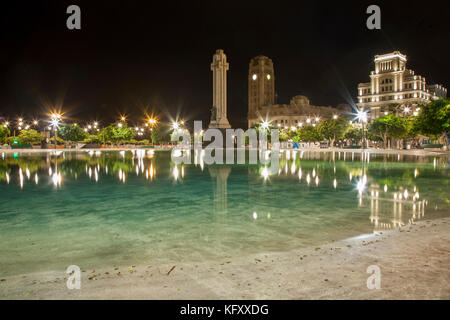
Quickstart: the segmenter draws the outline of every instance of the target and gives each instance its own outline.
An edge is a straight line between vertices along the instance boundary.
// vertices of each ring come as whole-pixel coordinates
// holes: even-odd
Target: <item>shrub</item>
[[[28,145],[40,145],[44,137],[34,129],[30,129],[28,130],[22,130],[18,136],[17,137],[19,144]]]

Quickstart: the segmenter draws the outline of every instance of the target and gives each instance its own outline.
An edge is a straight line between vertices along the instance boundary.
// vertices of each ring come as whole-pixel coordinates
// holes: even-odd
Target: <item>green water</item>
[[[279,169],[271,175],[263,165],[205,165],[201,160],[189,165],[172,164],[169,152],[129,151],[124,152],[90,152],[35,153],[3,154],[0,160],[0,276],[51,270],[63,270],[74,263],[83,269],[125,265],[201,261],[264,252],[287,250],[394,228],[419,220],[437,218],[450,215],[448,157],[429,157],[372,155],[367,157],[357,153],[298,152],[281,158]]]

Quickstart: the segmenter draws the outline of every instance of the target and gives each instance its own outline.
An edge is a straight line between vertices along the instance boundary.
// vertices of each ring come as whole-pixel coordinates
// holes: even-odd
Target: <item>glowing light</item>
[[[177,122],[175,122],[172,124],[172,128],[175,130],[178,130],[180,126]]]
[[[266,129],[268,129],[270,124],[268,121],[263,121],[261,124],[261,128]]]
[[[253,74],[252,79],[255,80],[257,79],[257,75],[255,74]]]
[[[175,180],[178,180],[179,172],[178,168],[177,167],[176,165],[173,170],[173,176]]]
[[[265,167],[264,167],[261,173],[262,177],[263,175],[264,180],[267,180],[269,176],[269,172],[267,168]]]
[[[358,110],[357,114],[357,118],[358,120],[363,122],[367,122],[367,112],[362,110]]]
[[[53,183],[56,187],[61,185],[62,178],[60,173],[55,172],[52,177],[52,179]]]
[[[266,78],[268,79],[266,80],[270,80],[271,78],[270,74],[267,74]]]
[[[399,58],[401,60],[406,62],[406,57],[400,54],[395,54],[391,55],[383,56],[375,58],[375,60],[376,62],[386,60],[395,58]]]
[[[333,119],[337,119],[339,117],[337,115],[333,115]]]
[[[253,218],[255,221],[258,217],[257,213],[255,212],[253,212]]]

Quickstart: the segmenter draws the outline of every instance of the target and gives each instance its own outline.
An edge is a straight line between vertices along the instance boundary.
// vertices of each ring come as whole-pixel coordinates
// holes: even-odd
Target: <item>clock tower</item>
[[[264,56],[260,55],[251,59],[249,66],[248,83],[248,119],[255,119],[258,115],[258,110],[260,107],[272,105],[275,103],[274,69],[272,60]]]

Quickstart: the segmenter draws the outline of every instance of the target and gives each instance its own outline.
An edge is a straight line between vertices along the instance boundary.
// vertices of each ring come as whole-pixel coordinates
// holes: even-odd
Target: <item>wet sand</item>
[[[339,241],[320,246],[279,253],[268,253],[236,258],[231,257],[218,261],[209,261],[201,263],[182,263],[175,265],[153,265],[149,262],[141,265],[131,266],[120,266],[99,270],[83,270],[80,290],[68,290],[66,286],[67,275],[64,270],[13,276],[0,279],[0,299],[450,299],[450,217],[434,220],[427,220],[405,226],[398,230],[382,232]],[[381,271],[381,289],[367,289],[367,268],[372,265],[377,265]]]

